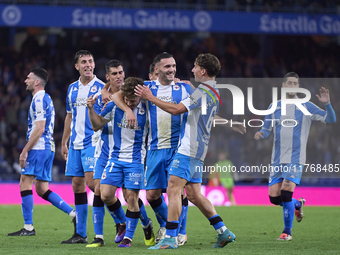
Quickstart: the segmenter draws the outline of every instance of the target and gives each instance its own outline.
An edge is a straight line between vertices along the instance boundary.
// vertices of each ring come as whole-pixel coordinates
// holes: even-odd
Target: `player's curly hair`
[[[220,62],[217,57],[212,54],[208,53],[204,53],[206,54],[199,54],[197,58],[195,59],[195,63],[202,68],[206,70],[209,77],[216,77],[216,76],[221,69],[221,65]]]
[[[124,82],[124,83],[121,88],[122,94],[122,95],[128,99],[130,99],[136,97],[134,93],[135,93],[134,90],[137,85],[143,85],[144,83],[143,79],[135,77],[128,77]]]

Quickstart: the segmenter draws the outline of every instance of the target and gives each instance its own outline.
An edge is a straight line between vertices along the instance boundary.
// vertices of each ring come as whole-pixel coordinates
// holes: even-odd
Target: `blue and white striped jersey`
[[[77,149],[77,150],[87,148],[92,146],[96,146],[97,141],[100,133],[94,132],[92,128],[90,120],[88,115],[88,111],[86,105],[87,98],[93,95],[99,94],[104,85],[102,81],[95,77],[85,87],[80,81],[80,79],[69,86],[66,101],[66,107],[67,113],[72,113],[71,133],[70,142],[70,148]]]
[[[102,116],[107,120],[111,121],[113,129],[113,135],[108,136],[113,138],[113,143],[110,142],[110,152],[109,159],[112,159],[132,163],[137,163],[144,164],[144,160],[146,152],[145,147],[145,142],[147,131],[147,124],[148,126],[146,107],[145,103],[141,100],[138,106],[133,109],[133,113],[134,113],[137,119],[138,125],[137,129],[133,129],[127,128],[126,116],[125,112],[118,108],[112,101],[108,103],[105,109],[101,112],[101,116]]]
[[[28,129],[26,139],[28,141],[36,126],[36,122],[46,120],[44,132],[37,142],[33,147],[32,150],[48,150],[55,151],[55,146],[53,136],[55,117],[55,112],[53,102],[50,96],[43,90],[39,90],[33,97],[32,101],[30,105],[28,117]]]
[[[169,148],[177,148],[179,140],[180,134],[180,129],[182,121],[186,118],[187,113],[176,116],[170,114],[164,111],[160,108],[150,102],[147,102],[147,108],[149,121],[150,125],[149,125],[148,148],[150,150],[155,150]],[[158,79],[154,81],[145,81],[144,85],[149,87],[153,95],[162,101],[177,104],[190,95],[191,89],[190,85],[183,83],[175,83],[173,82],[169,85],[161,85]]]
[[[219,107],[219,101],[217,97],[214,92],[210,90],[211,89],[201,83],[193,92],[188,98],[184,99],[181,103],[187,108],[188,112],[187,120],[182,123],[180,143],[178,150],[178,153],[194,158],[204,161],[208,149],[208,145],[210,138],[210,132],[214,117],[218,111]],[[206,115],[202,115],[202,96],[205,95],[207,107],[206,111]],[[212,87],[213,87],[218,94],[219,94],[215,81],[210,80],[205,83]],[[206,92],[207,90],[214,98],[214,99]]]
[[[274,138],[271,161],[272,165],[285,164],[305,164],[306,158],[306,147],[311,124],[313,120],[325,122],[328,113],[311,102],[309,102],[302,104],[312,115],[304,115],[300,109],[293,104],[287,105],[286,114],[285,116],[281,115],[281,101],[278,102],[275,112],[266,116],[264,121],[264,125],[260,131],[265,133],[264,137],[265,139],[273,128],[274,133]]]
[[[112,123],[110,120],[102,129],[102,130],[96,132],[101,132],[100,138],[97,143],[95,153],[95,157],[99,157],[108,160],[110,148],[114,147],[113,146],[113,135],[112,137],[113,131]],[[102,110],[105,104],[102,100],[102,96],[100,95],[99,95],[94,105],[94,109],[97,114],[100,115]]]

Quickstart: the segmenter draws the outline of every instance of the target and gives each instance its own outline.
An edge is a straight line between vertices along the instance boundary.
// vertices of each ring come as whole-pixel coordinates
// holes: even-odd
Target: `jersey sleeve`
[[[69,86],[66,99],[66,109],[67,113],[72,113],[72,103],[70,99],[71,87],[73,86]]]
[[[35,99],[35,109],[34,113],[35,117],[35,121],[41,121],[46,120],[46,110],[48,106],[47,102],[40,97],[39,97]]]
[[[112,101],[110,102],[109,102],[105,108],[100,114],[100,116],[104,117],[105,119],[110,121],[111,120],[115,117],[114,116],[113,111],[112,111],[115,106],[115,105]]]
[[[198,88],[196,88],[190,96],[189,96],[180,102],[186,107],[186,108],[188,112],[199,107],[201,107],[202,101],[203,92]]]
[[[311,113],[310,118],[315,121],[320,121],[324,123],[326,122],[327,112],[324,110],[320,108],[313,103],[311,102],[307,102],[309,103],[306,103],[307,110]]]
[[[101,112],[102,100],[100,99],[102,99],[101,95],[99,96],[98,97],[93,107],[94,107],[95,112],[99,115]]]
[[[268,137],[272,129],[272,123],[271,119],[274,119],[273,114],[269,114],[265,116],[264,123],[260,131],[264,133],[263,137],[266,138]],[[273,104],[269,104],[271,105],[267,108],[270,109],[272,105]]]

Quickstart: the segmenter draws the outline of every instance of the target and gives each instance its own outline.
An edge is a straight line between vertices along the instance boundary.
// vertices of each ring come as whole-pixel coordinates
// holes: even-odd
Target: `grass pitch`
[[[73,233],[73,226],[68,216],[52,206],[35,206],[33,218],[37,236],[21,237],[7,237],[7,233],[17,231],[23,227],[23,220],[20,206],[0,206],[0,254],[45,254],[49,255],[58,254],[68,254],[72,255],[79,254],[156,254],[265,254],[340,254],[340,207],[305,207],[304,211],[305,217],[300,223],[294,222],[292,233],[293,240],[288,242],[276,241],[283,229],[282,208],[273,206],[265,207],[247,207],[243,206],[231,207],[216,207],[217,211],[222,217],[226,225],[236,236],[236,241],[221,249],[212,249],[217,233],[196,207],[189,207],[187,228],[188,242],[176,250],[164,250],[160,251],[150,250],[144,245],[143,231],[139,223],[131,248],[118,248],[114,242],[115,230],[114,223],[110,215],[106,211],[104,226],[105,247],[95,248],[86,248],[84,244],[61,245],[60,242],[71,237]],[[94,236],[92,220],[92,207],[89,207],[88,228],[88,238],[91,243]],[[154,232],[158,231],[158,224],[150,207],[146,206],[147,211],[154,224]]]

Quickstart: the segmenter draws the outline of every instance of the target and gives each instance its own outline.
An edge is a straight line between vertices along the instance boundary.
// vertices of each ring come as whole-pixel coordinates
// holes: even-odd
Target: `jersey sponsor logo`
[[[173,161],[171,167],[172,168],[178,168],[179,166],[180,161],[176,159],[174,160]]]
[[[85,165],[91,166],[88,168],[93,168],[93,167],[95,163],[95,158],[93,157],[86,157],[85,160]]]
[[[126,120],[127,119],[122,119],[120,123],[118,121],[117,125],[118,127],[123,128],[138,130],[141,130],[141,127],[139,126],[136,127],[138,128],[131,128],[128,124]]]
[[[177,102],[173,100],[172,96],[158,96],[156,97],[164,102],[166,102],[170,103],[177,104]]]
[[[158,88],[154,85],[153,85],[149,88],[152,89],[156,89]]]
[[[76,98],[76,102],[74,104],[73,102],[73,107],[83,106],[87,106],[86,105],[87,98]]]

